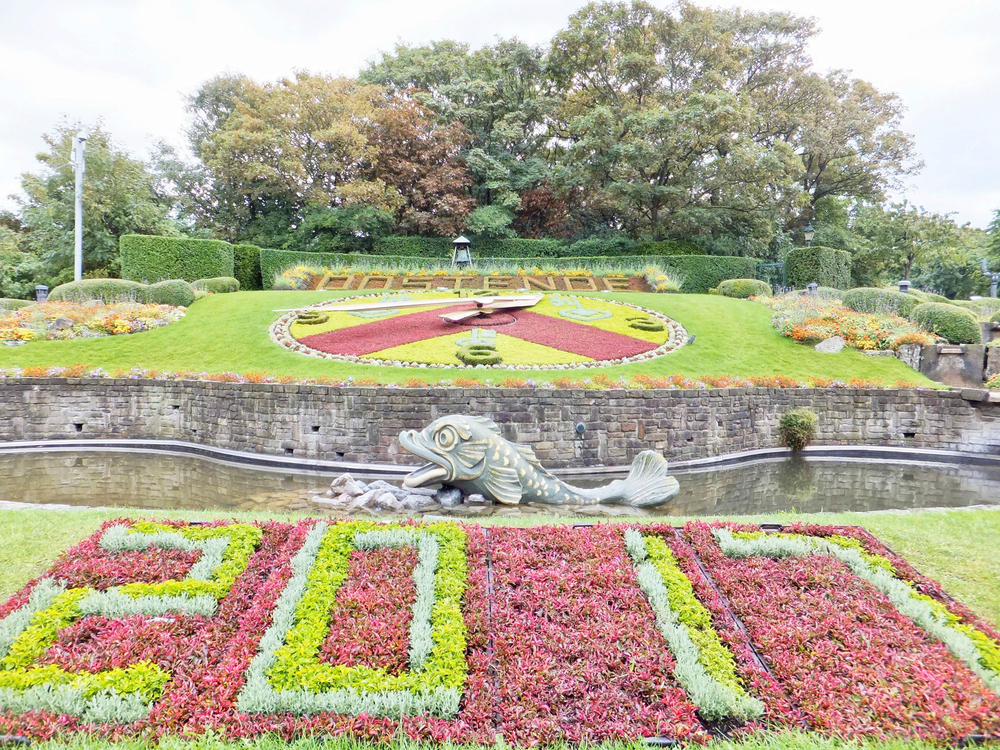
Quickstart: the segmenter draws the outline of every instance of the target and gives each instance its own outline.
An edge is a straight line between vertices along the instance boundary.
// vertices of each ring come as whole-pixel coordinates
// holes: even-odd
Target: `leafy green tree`
[[[987,229],[988,237],[988,252],[996,261],[1000,261],[1000,210],[997,210]]]
[[[168,215],[170,205],[158,196],[154,187],[155,178],[148,165],[115,146],[107,132],[99,126],[90,131],[86,146],[86,168],[83,193],[83,262],[85,275],[118,275],[119,269],[118,237],[128,233],[167,234],[177,232]],[[37,280],[51,286],[72,279],[74,248],[74,175],[70,160],[73,139],[80,127],[61,124],[53,133],[42,136],[48,148],[36,156],[40,166],[39,171],[23,174],[21,184],[25,197],[19,198],[23,234],[19,242],[19,249],[33,258],[37,266]]]

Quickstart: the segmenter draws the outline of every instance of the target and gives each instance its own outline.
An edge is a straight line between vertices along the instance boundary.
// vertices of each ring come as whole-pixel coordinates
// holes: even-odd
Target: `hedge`
[[[858,287],[847,291],[843,294],[842,301],[844,306],[856,311],[866,313],[891,313],[904,317],[909,317],[912,312],[922,301],[919,296],[894,290],[866,287]]]
[[[218,294],[221,293],[230,293],[239,291],[241,287],[240,283],[235,277],[215,277],[217,278],[200,279],[190,284],[195,291],[204,291]]]
[[[954,305],[941,303],[924,303],[915,307],[909,318],[924,328],[954,344],[978,344],[982,342],[981,330],[975,315]]]
[[[80,302],[96,300],[106,303],[123,302],[140,302],[145,301],[143,295],[146,285],[138,282],[120,279],[85,279],[58,285],[49,292],[48,300],[61,301]]]
[[[794,288],[803,288],[814,282],[820,285],[845,289],[850,285],[851,255],[845,251],[819,246],[796,248],[788,252],[785,260],[786,282]]]
[[[522,238],[479,238],[472,236],[470,248],[475,259],[492,260],[497,259],[565,257],[604,257],[703,254],[705,250],[692,240],[676,239],[656,241],[639,241],[620,236],[605,237],[595,236],[573,242],[549,238],[538,239]],[[377,239],[373,247],[375,254],[391,256],[406,256],[443,259],[450,258],[452,250],[452,238],[409,236],[390,236]]]
[[[677,255],[654,258],[666,269],[672,270],[684,276],[684,281],[681,288],[684,293],[707,293],[725,280],[739,278],[751,278],[755,275],[759,261],[754,258],[730,256],[695,255]]]
[[[996,323],[1000,323],[1000,312],[997,312],[991,317],[989,322]]]
[[[174,279],[161,281],[147,286],[140,292],[142,301],[152,304],[160,304],[181,307],[188,307],[195,301],[195,292],[191,284],[181,279]]]
[[[250,244],[233,244],[234,258],[234,271],[233,276],[239,281],[240,289],[246,291],[263,289],[260,260],[260,247]]]
[[[33,301],[29,300],[13,298],[6,298],[0,297],[0,311],[9,311],[19,309],[33,303]]]
[[[720,282],[717,288],[717,293],[723,296],[745,299],[751,296],[771,296],[773,292],[769,284],[763,281],[755,279],[730,279]]]
[[[222,276],[234,276],[234,248],[224,241],[187,238],[144,235],[122,235],[120,242],[122,273],[124,279],[147,283],[165,279],[182,279],[187,281]]]

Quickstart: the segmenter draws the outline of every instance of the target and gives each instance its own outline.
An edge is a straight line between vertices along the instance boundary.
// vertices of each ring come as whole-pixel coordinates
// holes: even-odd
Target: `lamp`
[[[41,284],[35,286],[36,298],[36,302],[44,302],[47,300],[48,296],[50,290],[48,286]]]
[[[905,279],[898,282],[898,287],[900,292],[904,293],[908,293],[910,289],[911,285],[910,281]]]
[[[807,244],[807,246],[811,245],[811,242],[815,235],[815,230],[811,223],[808,223],[803,230],[803,237]]]
[[[469,240],[463,236],[460,236],[453,241],[452,264],[460,269],[467,267],[472,265],[472,261],[471,254],[469,249],[471,244]]]

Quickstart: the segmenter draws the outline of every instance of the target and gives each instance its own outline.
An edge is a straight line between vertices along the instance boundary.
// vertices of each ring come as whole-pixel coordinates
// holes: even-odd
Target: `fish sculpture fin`
[[[540,462],[533,450],[530,446],[522,444],[513,444],[522,458],[537,467],[541,466]]]
[[[486,417],[472,416],[464,417],[469,421],[477,424],[491,431],[497,435],[502,436],[499,426],[492,420]]]
[[[679,489],[679,484],[675,478],[667,474],[668,466],[666,459],[661,455],[653,451],[643,451],[637,455],[626,478],[611,483],[604,488],[600,488],[595,491],[602,502],[626,504],[639,507],[659,504],[673,497]]]
[[[519,478],[515,469],[508,467],[489,465],[483,475],[481,481],[484,489],[497,501],[504,504],[518,504],[522,498],[523,490]]]
[[[486,441],[473,441],[469,440],[458,444],[454,451],[455,457],[467,468],[472,468],[482,461],[488,446]]]

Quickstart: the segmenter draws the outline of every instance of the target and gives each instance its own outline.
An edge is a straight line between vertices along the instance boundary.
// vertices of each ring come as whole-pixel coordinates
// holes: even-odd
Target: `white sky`
[[[241,72],[259,80],[275,79],[298,69],[350,76],[399,41],[418,43],[444,38],[462,39],[475,46],[511,35],[533,44],[545,42],[585,0],[373,0],[348,2],[344,0],[166,0],[0,0],[0,206],[12,207],[8,194],[18,191],[20,173],[35,168],[34,154],[43,148],[40,136],[64,118],[92,122],[100,117],[117,142],[136,154],[145,155],[152,141],[162,138],[181,148],[187,119],[183,100],[205,80],[221,72]],[[787,10],[817,19],[821,30],[810,48],[818,70],[845,68],[884,91],[898,92],[908,108],[904,127],[913,135],[926,168],[908,183],[907,198],[917,204],[984,228],[1000,204],[1000,0],[710,0],[704,4]]]

